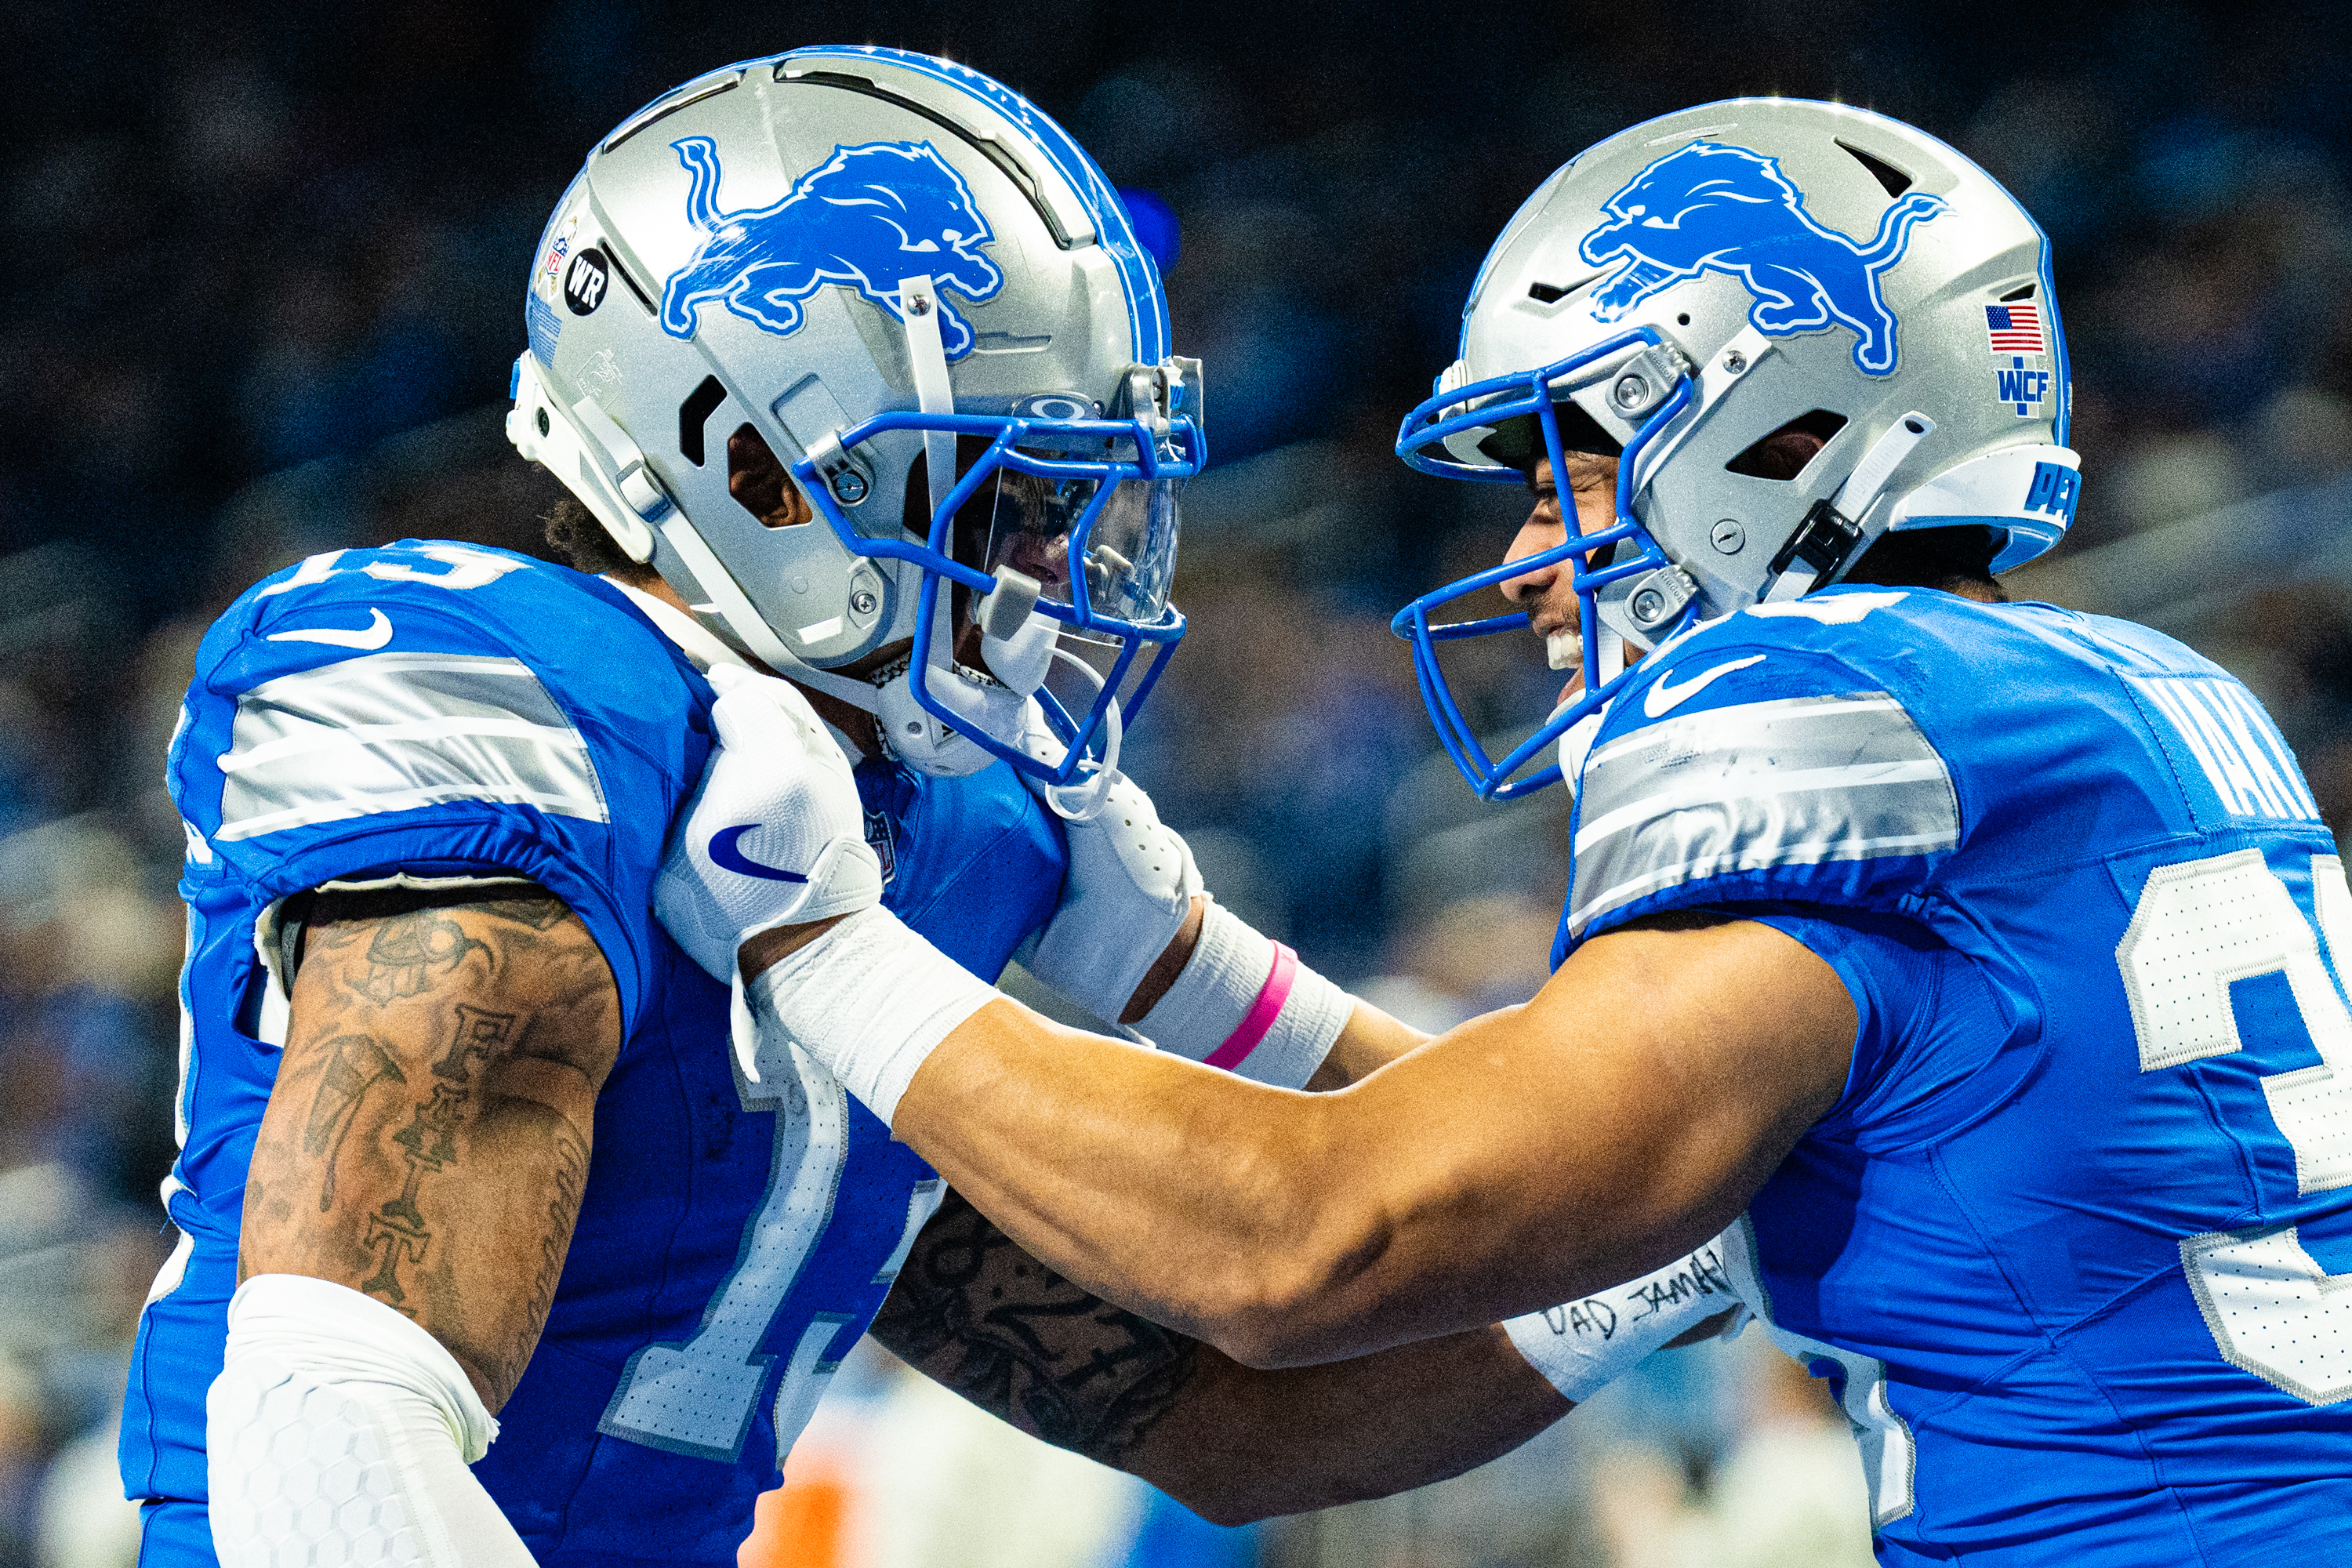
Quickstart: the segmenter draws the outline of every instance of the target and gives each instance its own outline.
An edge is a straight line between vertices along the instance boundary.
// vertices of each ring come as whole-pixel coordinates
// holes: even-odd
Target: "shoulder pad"
[[[173,792],[194,832],[214,845],[431,807],[507,805],[604,825],[614,817],[609,769],[622,754],[666,748],[647,739],[682,725],[697,683],[677,677],[668,644],[601,583],[482,546],[409,542],[393,547],[317,555],[247,591],[205,637],[172,765]]]
[[[1635,915],[1679,907],[1765,899],[1883,908],[1918,885],[1958,842],[1959,809],[1951,773],[1877,660],[1852,647],[1853,625],[1885,606],[1885,595],[1855,593],[1798,602],[1832,616],[1735,615],[1660,649],[1652,668],[1617,697],[1580,772],[1563,946]]]

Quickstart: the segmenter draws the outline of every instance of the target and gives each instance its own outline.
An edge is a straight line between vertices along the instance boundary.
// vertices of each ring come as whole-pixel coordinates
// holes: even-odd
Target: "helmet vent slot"
[[[705,425],[709,416],[727,397],[725,389],[715,375],[707,377],[682,403],[679,409],[679,448],[682,454],[698,468],[706,464]]]
[[[609,153],[645,128],[691,104],[730,89],[739,84],[744,72],[739,68],[731,68],[687,86],[642,110],[612,133],[602,145],[601,152]]]
[[[2030,282],[2000,296],[2000,302],[2004,303],[2031,299],[2036,294],[2037,287],[2036,283]]]
[[[1861,163],[1883,187],[1890,198],[1898,198],[1915,184],[1914,178],[1884,160],[1841,140],[1835,143]]]
[[[1528,290],[1528,297],[1542,304],[1551,304],[1584,288],[1602,274],[1598,270],[1563,285],[1531,281]]]
[[[630,292],[650,316],[656,313],[649,294],[633,275],[630,266],[625,259],[617,244],[608,237],[602,244],[602,253],[609,263],[612,272],[620,279]]]
[[[1778,481],[1795,480],[1818,452],[1848,423],[1847,416],[1822,409],[1813,409],[1790,420],[1757,440],[1725,465],[1727,471],[1751,478]]]

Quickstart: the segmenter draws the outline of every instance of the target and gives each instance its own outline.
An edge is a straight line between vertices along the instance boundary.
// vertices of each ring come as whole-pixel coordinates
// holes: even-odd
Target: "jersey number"
[[[697,1331],[682,1343],[648,1345],[632,1358],[598,1427],[605,1434],[669,1451],[731,1462],[740,1454],[773,1359],[758,1349],[829,1226],[849,1146],[846,1095],[839,1081],[788,1042],[775,1042],[760,1053],[761,1084],[738,1081],[746,1110],[773,1110],[775,1131],[769,1183],[761,1207],[746,1226],[734,1267],[708,1304]],[[779,1460],[814,1413],[837,1363],[825,1352],[856,1317],[850,1311],[817,1310],[795,1341],[773,1408]],[[917,1183],[900,1244],[874,1282],[888,1282],[943,1195],[939,1180]]]
[[[2294,1155],[2298,1196],[2352,1185],[2352,1017],[2321,959],[2320,942],[2339,966],[2352,962],[2352,893],[2337,856],[2313,856],[2310,875],[2317,932],[2255,848],[2152,870],[2116,954],[2134,1019],[2142,1072],[2164,1070],[2242,1048],[2230,988],[2234,981],[2283,973],[2321,1064],[2261,1079],[2273,1120]],[[2185,1272],[2220,1352],[2227,1361],[2315,1405],[2352,1396],[2352,1275],[2330,1275],[2305,1250],[2293,1226],[2200,1235],[2180,1244]]]
[[[404,548],[387,548],[376,553],[415,555],[443,569],[436,570],[393,560],[377,560],[358,570],[377,581],[416,583],[460,592],[483,587],[526,563],[453,543],[426,543]],[[260,589],[257,596],[273,596],[326,581],[342,569],[336,564],[346,552],[340,550],[307,557],[289,579]]]

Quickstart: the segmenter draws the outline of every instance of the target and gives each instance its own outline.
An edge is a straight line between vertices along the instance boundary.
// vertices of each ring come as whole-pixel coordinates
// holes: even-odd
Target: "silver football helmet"
[[[998,757],[1055,784],[1115,763],[1123,684],[1132,714],[1184,626],[1170,601],[1181,487],[1204,458],[1198,363],[1171,357],[1161,282],[1117,194],[1084,151],[1032,103],[979,72],[924,56],[879,48],[817,47],[731,66],[667,93],[604,138],[558,204],[536,253],[524,302],[530,349],[516,361],[509,437],[562,479],[631,559],[653,564],[713,633],[776,670],[869,710],[896,753],[926,773],[967,773]],[[817,521],[772,528],[730,496],[729,437],[747,426],[783,461]],[[1065,708],[1043,684],[1064,632],[1118,647],[1108,675],[1086,664],[1087,701]],[[840,668],[910,640],[908,659],[854,677]],[[1028,706],[1034,693],[1067,752],[1037,742]]]
[[[1394,624],[1412,642],[1424,696],[1451,756],[1482,795],[1507,798],[1553,782],[1557,768],[1506,782],[1614,691],[1617,637],[1646,650],[1694,622],[1835,583],[1885,531],[1975,524],[1997,535],[1996,572],[2024,563],[2057,542],[2075,510],[2078,460],[2066,447],[2069,386],[2046,238],[2020,204],[1962,154],[1911,127],[1859,108],[1757,98],[1706,104],[1636,126],[1596,145],[1554,174],[1522,207],[1490,250],[1465,305],[1460,357],[1402,425],[1398,453],[1424,472],[1520,484],[1537,459],[1577,449],[1620,457],[1615,524],[1535,557],[1476,574],[1414,602]],[[1584,691],[1507,759],[1488,760],[1445,687],[1435,643],[1525,625],[1525,615],[1444,626],[1430,612],[1462,595],[1561,562],[1573,570],[1582,612]],[[1755,455],[1790,430],[1824,441],[1793,478],[1772,477]]]

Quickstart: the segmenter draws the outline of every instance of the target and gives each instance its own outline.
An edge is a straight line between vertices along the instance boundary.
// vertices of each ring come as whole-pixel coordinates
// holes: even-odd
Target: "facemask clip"
[[[862,503],[871,493],[871,482],[864,471],[841,446],[836,431],[818,437],[807,449],[808,458],[821,476],[833,498],[845,506],[854,507]]]
[[[1667,626],[1697,593],[1696,583],[1680,566],[1671,565],[1659,569],[1635,581],[1625,599],[1627,617],[1646,636]]]

